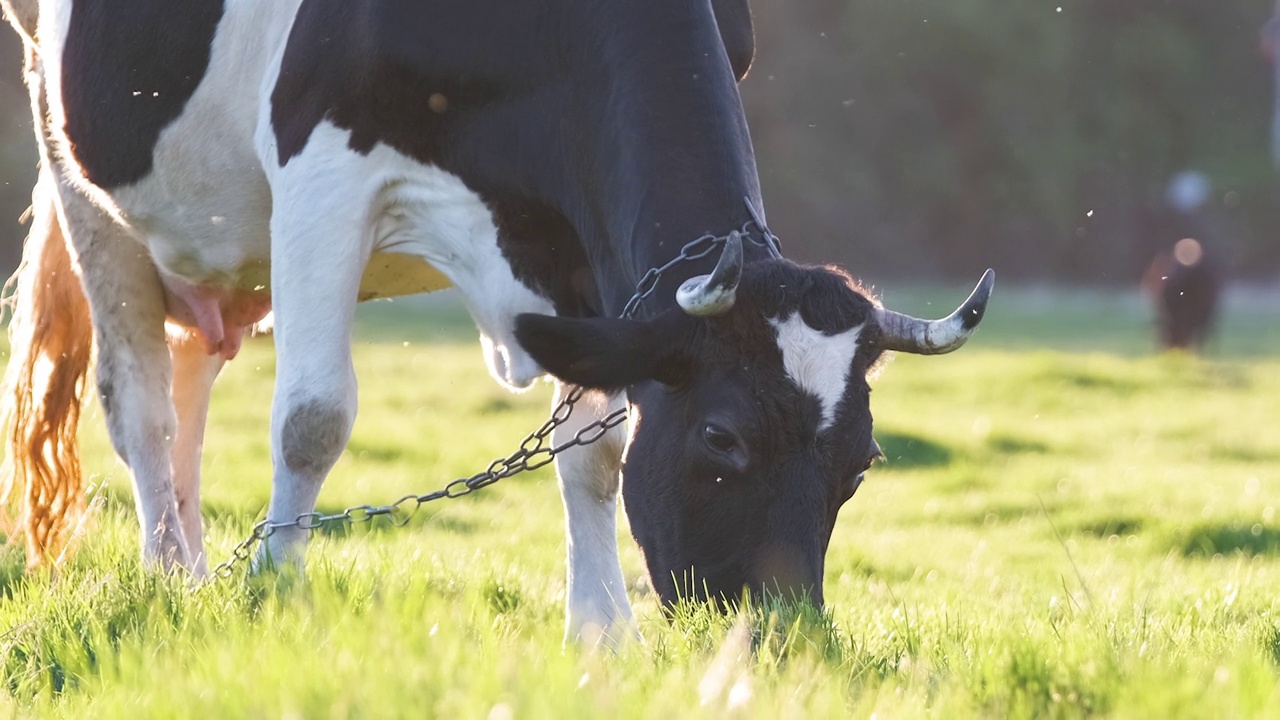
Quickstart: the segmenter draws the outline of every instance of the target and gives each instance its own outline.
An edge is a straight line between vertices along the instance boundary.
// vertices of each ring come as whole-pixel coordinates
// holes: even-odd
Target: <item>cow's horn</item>
[[[691,315],[700,316],[710,316],[726,312],[733,306],[743,267],[743,250],[741,235],[735,231],[729,234],[720,258],[712,274],[694,277],[687,280],[677,289],[676,298],[681,308]]]
[[[950,352],[962,346],[982,319],[994,284],[995,275],[993,269],[988,269],[966,301],[954,312],[945,318],[938,320],[923,320],[881,308],[877,310],[877,320],[882,333],[881,345],[884,349],[919,354],[941,354]]]

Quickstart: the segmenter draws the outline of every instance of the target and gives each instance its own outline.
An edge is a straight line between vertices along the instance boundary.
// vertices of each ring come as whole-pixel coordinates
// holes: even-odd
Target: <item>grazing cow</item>
[[[1222,283],[1219,273],[1200,242],[1192,238],[1183,238],[1176,243],[1171,250],[1159,253],[1151,263],[1143,279],[1143,288],[1155,307],[1158,341],[1162,347],[1168,349],[1196,350],[1201,349],[1211,333],[1216,320]]]
[[[552,1],[260,0],[1,0],[28,41],[28,76],[44,165],[35,205],[41,221],[26,244],[7,382],[13,492],[21,493],[32,557],[48,552],[79,495],[73,431],[86,360],[82,304],[63,300],[78,273],[91,315],[97,386],[112,443],[132,474],[146,560],[206,572],[198,497],[199,461],[211,384],[249,327],[273,310],[278,363],[270,432],[274,473],[268,519],[284,523],[312,510],[323,480],[349,440],[358,397],[349,344],[354,307],[362,299],[457,287],[479,329],[488,369],[504,385],[522,389],[544,374],[592,389],[554,439],[558,445],[583,425],[629,403],[630,427],[557,459],[568,532],[567,635],[593,641],[628,633],[630,610],[617,555],[614,512],[620,483],[631,524],[660,599],[734,597],[744,588],[804,594],[820,604],[824,556],[836,515],[875,458],[866,374],[886,350],[939,354],[957,348],[980,321],[993,282],[990,273],[958,312],[941,321],[922,321],[883,309],[839,269],[801,266],[773,254],[743,199],[761,209],[756,165],[737,88],[753,57],[753,30],[745,0]],[[706,232],[721,236],[746,225],[753,237],[667,271],[634,319],[617,319],[642,276]],[[306,531],[292,527],[269,536],[259,559],[300,562]]]

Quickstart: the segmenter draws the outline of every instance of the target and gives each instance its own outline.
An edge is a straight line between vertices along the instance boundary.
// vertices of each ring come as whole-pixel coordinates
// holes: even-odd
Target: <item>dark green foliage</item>
[[[892,469],[902,469],[945,465],[951,459],[952,450],[939,442],[905,433],[888,431],[879,431],[874,433],[883,453],[888,467]]]
[[[496,615],[509,614],[517,611],[523,603],[523,593],[517,584],[511,580],[504,580],[490,579],[484,586],[483,595],[491,611]]]
[[[1245,556],[1266,555],[1274,555],[1280,553],[1280,529],[1257,523],[1246,523],[1239,520],[1225,523],[1205,524],[1187,529],[1183,534],[1183,539],[1178,549],[1187,557],[1211,557],[1215,555],[1227,555],[1239,553]]]
[[[1158,245],[1178,239],[1155,236],[1165,183],[1175,172],[1194,167],[1210,175],[1215,190],[1208,214],[1229,265],[1249,274],[1274,272],[1280,261],[1274,242],[1276,177],[1269,161],[1268,128],[1272,100],[1267,62],[1257,50],[1258,30],[1270,13],[1270,2],[1208,3],[1192,0],[1069,0],[1059,3],[1009,3],[996,0],[807,0],[801,3],[755,2],[761,51],[744,91],[771,213],[790,250],[808,258],[846,263],[864,277],[974,276],[990,263],[1012,276],[1134,284]]]

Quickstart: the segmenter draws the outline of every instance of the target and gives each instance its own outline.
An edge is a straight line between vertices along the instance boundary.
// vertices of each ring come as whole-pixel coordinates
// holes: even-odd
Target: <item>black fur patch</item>
[[[105,0],[74,0],[64,53],[61,80],[63,102],[67,119],[65,129],[73,155],[89,181],[105,189],[131,184],[145,177],[152,167],[154,147],[162,130],[180,115],[207,71],[213,37],[224,10],[223,0],[128,0],[122,3]]]
[[[425,3],[408,0],[304,0],[286,44],[280,76],[271,94],[271,119],[282,166],[302,152],[316,126],[324,120],[350,132],[350,148],[363,153],[379,143],[457,176],[489,205],[498,221],[500,247],[520,280],[549,297],[562,314],[616,316],[643,271],[670,260],[683,244],[707,232],[724,233],[749,219],[743,196],[759,201],[758,180],[734,76],[747,68],[754,48],[750,16],[743,0],[602,4],[584,0],[475,0],[465,3]],[[674,288],[664,288],[645,313],[673,306]],[[709,270],[712,259],[688,265],[690,275]]]

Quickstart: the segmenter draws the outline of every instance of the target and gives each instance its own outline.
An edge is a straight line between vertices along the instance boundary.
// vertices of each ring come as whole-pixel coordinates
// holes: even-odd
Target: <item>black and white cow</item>
[[[66,362],[46,333],[60,323],[38,323],[40,289],[71,275],[55,268],[63,232],[91,310],[97,385],[113,444],[133,475],[146,559],[205,573],[198,494],[200,453],[211,384],[246,329],[273,310],[278,364],[271,425],[273,489],[267,518],[285,522],[313,509],[322,482],[348,441],[357,406],[349,337],[357,300],[456,287],[478,325],[489,370],[504,385],[523,389],[544,373],[594,389],[557,433],[560,442],[590,421],[629,403],[631,426],[556,461],[568,519],[568,637],[609,638],[628,630],[631,613],[617,556],[614,519],[620,482],[630,523],[660,598],[736,596],[744,587],[803,594],[821,603],[824,555],[837,513],[876,456],[866,374],[886,349],[938,354],[959,347],[981,318],[992,283],[990,273],[959,311],[943,321],[921,321],[884,310],[839,269],[794,265],[752,241],[670,271],[634,319],[616,319],[643,273],[672,259],[691,239],[743,227],[761,201],[754,157],[737,87],[754,56],[753,31],[745,0],[432,0],[1,0],[28,40],[29,74],[44,166],[35,207],[48,218],[27,243],[15,356]],[[265,543],[270,559],[300,561],[306,532],[283,529]],[[39,374],[12,362],[8,386],[30,396]],[[9,443],[43,463],[39,433]],[[57,515],[28,492],[27,519]],[[36,555],[48,546],[47,526],[28,543]],[[166,335],[166,319],[186,330]]]

